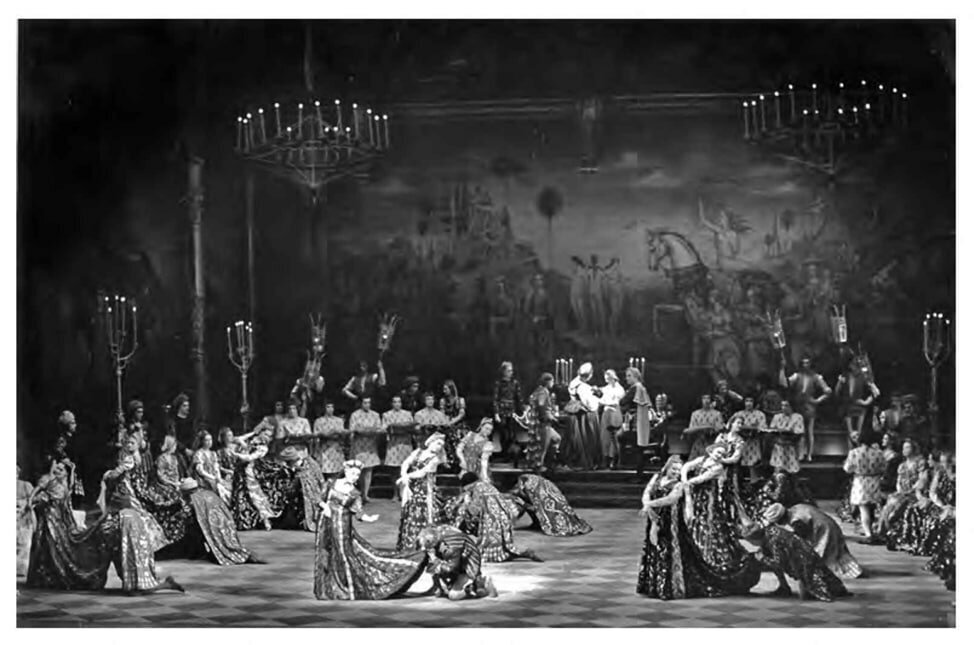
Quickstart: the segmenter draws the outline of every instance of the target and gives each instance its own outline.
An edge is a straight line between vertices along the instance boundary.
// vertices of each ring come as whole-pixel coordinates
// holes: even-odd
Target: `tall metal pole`
[[[192,356],[195,366],[197,403],[196,408],[197,422],[205,422],[209,415],[209,402],[206,373],[205,344],[205,289],[203,251],[202,222],[204,193],[202,182],[202,172],[204,161],[196,156],[189,159],[189,193],[188,197],[193,238],[194,274],[194,287],[192,317],[193,341]]]
[[[257,302],[255,275],[255,224],[254,220],[255,202],[255,193],[254,174],[252,170],[248,170],[245,180],[245,201],[247,240],[248,282],[248,296],[249,318],[251,325],[259,327],[256,314]],[[247,385],[246,375],[244,375],[244,401],[247,405]],[[255,373],[252,379],[254,383],[255,391],[257,391],[257,378]],[[247,427],[247,419],[245,414],[244,424],[245,432]],[[256,354],[255,348],[252,348],[252,354]]]

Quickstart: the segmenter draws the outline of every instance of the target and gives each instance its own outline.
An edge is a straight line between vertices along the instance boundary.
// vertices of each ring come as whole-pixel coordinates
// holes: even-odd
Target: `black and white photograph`
[[[957,633],[957,396],[970,389],[956,379],[958,177],[956,15],[918,18],[789,18],[543,17],[400,17],[394,5],[369,18],[328,16],[329,6],[296,6],[309,17],[76,17],[80,4],[63,16],[9,18],[16,124],[7,253],[16,312],[4,334],[17,363],[6,386],[16,422],[16,628],[942,628]]]

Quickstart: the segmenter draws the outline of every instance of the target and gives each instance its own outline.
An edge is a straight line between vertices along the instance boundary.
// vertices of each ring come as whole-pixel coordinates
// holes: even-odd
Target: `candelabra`
[[[783,365],[786,361],[784,351],[787,346],[787,341],[780,313],[780,311],[776,311],[772,312],[767,312],[765,322],[772,346],[779,351]]]
[[[389,117],[353,102],[350,114],[343,114],[341,100],[335,99],[333,115],[323,109],[321,101],[315,100],[307,104],[299,102],[295,113],[282,115],[281,103],[273,102],[273,129],[267,127],[264,107],[256,108],[256,119],[253,110],[237,117],[236,154],[272,173],[309,188],[315,193],[324,185],[341,178],[351,176],[367,178],[376,158],[390,147]]]
[[[251,322],[238,321],[226,328],[228,352],[229,361],[239,370],[241,377],[242,405],[240,410],[242,418],[242,430],[245,434],[249,428],[249,408],[247,383],[248,373],[254,358],[253,327]]]
[[[138,348],[138,328],[137,305],[134,299],[129,300],[124,296],[116,294],[112,297],[100,295],[99,304],[108,338],[108,346],[114,367],[116,383],[116,420],[117,424],[116,441],[118,445],[122,444],[125,435],[122,389],[122,382],[124,371]]]
[[[742,101],[743,123],[743,135],[745,140],[770,146],[781,157],[832,176],[840,170],[841,162],[837,148],[851,140],[864,140],[884,129],[903,128],[907,127],[907,108],[908,94],[900,88],[881,83],[871,84],[864,79],[857,85],[848,87],[843,81],[834,86],[823,87],[813,82],[806,91],[797,90],[794,84],[787,84],[787,110],[781,105],[785,98],[785,91],[773,91],[773,110],[769,105],[772,97],[761,94]],[[770,110],[773,114],[773,119],[766,114]]]
[[[396,330],[401,320],[398,315],[392,314],[393,315],[386,314],[380,319],[377,343],[377,347],[380,360],[389,349]]]
[[[645,375],[646,359],[643,357],[630,357],[629,360],[628,365],[630,368],[634,368],[639,371],[641,378],[645,381]]]
[[[848,330],[845,305],[832,305],[830,317],[832,334],[833,340],[840,345],[845,345],[848,341]]]
[[[566,385],[572,380],[574,372],[574,358],[557,358],[555,364],[555,378],[556,384],[562,385]]]
[[[928,407],[930,413],[931,435],[936,435],[939,429],[938,380],[938,373],[939,367],[949,356],[951,351],[950,320],[940,311],[926,314],[923,324],[923,348],[924,356],[930,368],[930,395]]]

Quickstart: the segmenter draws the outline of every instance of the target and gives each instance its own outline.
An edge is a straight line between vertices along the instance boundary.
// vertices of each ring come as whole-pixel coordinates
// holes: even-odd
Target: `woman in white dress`
[[[613,369],[607,369],[604,374],[605,384],[601,389],[600,402],[601,406],[600,429],[603,458],[603,466],[609,469],[613,469],[617,466],[620,452],[617,434],[623,425],[623,417],[621,411],[620,402],[626,393]]]

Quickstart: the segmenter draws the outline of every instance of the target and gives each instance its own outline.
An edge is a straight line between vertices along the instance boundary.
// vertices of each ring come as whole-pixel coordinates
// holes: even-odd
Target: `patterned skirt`
[[[198,528],[203,539],[206,550],[219,565],[228,565],[243,564],[251,560],[251,553],[240,544],[234,520],[226,505],[218,495],[209,490],[199,489],[190,495],[190,504],[193,510]]]
[[[917,554],[920,550],[924,532],[924,525],[928,511],[933,505],[928,502],[922,503],[915,499],[908,501],[898,517],[889,522],[886,533],[886,545],[888,550],[898,550]]]
[[[759,464],[762,458],[761,443],[761,438],[752,438],[746,440],[743,447],[740,463],[743,466],[751,466]]]
[[[645,537],[636,590],[638,594],[662,600],[687,598],[682,562],[683,557],[681,545],[680,523],[678,516],[680,505],[657,509],[658,519],[657,545],[653,545],[650,536],[652,523],[647,520]]]
[[[787,529],[774,525],[766,527],[766,540],[762,549],[766,556],[766,563],[773,569],[780,571],[797,580],[803,593],[822,601],[830,601],[836,598],[850,595],[844,584],[825,564],[808,543]]]
[[[438,491],[434,488],[432,503],[432,515],[430,515],[430,509],[427,503],[427,486],[425,478],[410,480],[409,485],[411,494],[408,501],[402,508],[397,543],[397,550],[403,551],[415,548],[416,539],[423,528],[444,522],[443,509],[443,501],[439,498]]]
[[[464,532],[476,538],[483,562],[503,562],[523,555],[515,548],[513,531],[514,523],[519,514],[520,506],[508,495],[500,493],[494,486],[486,482],[478,482],[472,485],[470,500],[465,509],[459,509],[460,527]]]
[[[131,481],[135,495],[143,507],[158,523],[164,531],[169,543],[175,544],[181,541],[185,535],[189,524],[191,511],[178,489],[159,482],[148,483],[141,471],[137,470],[137,475],[132,477]]]
[[[578,516],[563,494],[554,483],[539,475],[527,474],[521,476],[512,493],[525,500],[527,504],[523,510],[529,514],[540,529],[546,535],[562,537],[587,534],[592,531],[592,527]]]
[[[948,590],[956,590],[956,523],[951,520],[942,527],[943,534],[938,542],[938,548],[929,561],[925,564],[925,569],[939,576],[944,582]]]
[[[384,465],[392,467],[399,467],[413,451],[412,438],[406,434],[397,433],[389,435],[384,461]]]
[[[239,463],[235,469],[232,488],[231,510],[238,530],[250,530],[262,525],[264,521],[280,516],[281,509],[273,509],[268,498],[256,476],[254,463]]]
[[[883,500],[883,496],[880,490],[881,479],[881,475],[855,475],[852,481],[852,485],[849,498],[850,502],[853,506],[872,505],[880,504]]]
[[[770,464],[773,468],[785,471],[793,474],[799,472],[800,466],[798,459],[798,449],[796,445],[792,444],[785,444],[776,442],[772,449],[770,460]]]
[[[352,438],[350,448],[350,458],[358,460],[362,462],[364,468],[372,468],[381,465],[381,461],[378,453],[378,441],[376,435],[365,435],[357,434]]]
[[[332,440],[322,439],[316,459],[323,473],[327,475],[334,475],[342,472],[345,459],[344,441],[340,440],[330,439]]]

